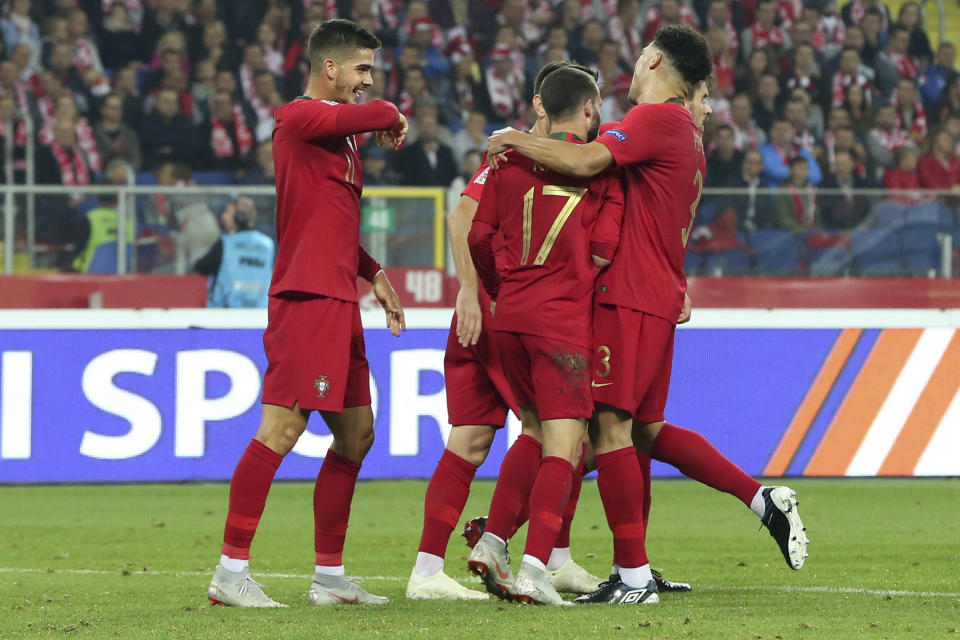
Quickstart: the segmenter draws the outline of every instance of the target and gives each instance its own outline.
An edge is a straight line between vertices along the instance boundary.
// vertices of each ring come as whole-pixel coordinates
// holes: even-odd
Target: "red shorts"
[[[592,388],[594,401],[628,411],[640,422],[649,423],[662,421],[670,384],[675,326],[662,318],[628,308],[596,303],[594,307],[594,366]]]
[[[506,376],[519,406],[535,407],[541,420],[568,418],[589,418],[593,413],[593,402],[590,391],[590,371],[591,357],[588,349],[558,340],[531,335],[496,331],[496,340]]]
[[[262,403],[290,407],[297,403],[301,409],[340,412],[345,408],[370,405],[369,371],[358,303],[293,291],[279,296],[271,296],[268,305],[268,325],[263,337],[268,366],[264,377]]]
[[[514,407],[513,398],[503,372],[498,351],[494,346],[491,328],[493,319],[489,311],[489,298],[481,292],[480,305],[483,312],[482,331],[476,345],[469,347],[460,346],[456,333],[457,315],[454,314],[445,351],[444,368],[446,393],[449,421],[452,426],[473,425],[489,425],[500,428],[504,425],[508,411]]]

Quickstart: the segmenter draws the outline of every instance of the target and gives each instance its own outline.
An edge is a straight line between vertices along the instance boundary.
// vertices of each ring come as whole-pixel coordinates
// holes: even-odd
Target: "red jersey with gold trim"
[[[497,304],[494,320],[494,329],[555,339],[589,348],[591,344],[590,322],[594,283],[597,271],[590,253],[611,259],[618,243],[624,204],[623,193],[618,177],[613,173],[589,180],[573,178],[546,169],[519,154],[510,154],[510,160],[498,170],[489,173],[469,237],[471,250],[480,279]],[[491,241],[498,231],[503,237],[505,270],[502,276],[495,266]]]
[[[597,140],[609,149],[618,167],[623,170],[626,209],[621,236],[621,247],[614,262],[597,280],[597,301],[642,311],[676,324],[682,308],[686,285],[683,263],[702,191],[706,165],[701,135],[689,112],[681,103],[672,101],[658,104],[641,104],[632,108],[621,122],[603,125]]]
[[[278,246],[270,296],[291,290],[356,302],[358,270],[369,279],[369,258],[359,245],[360,199],[363,184],[361,161],[354,134],[391,128],[398,122],[398,112],[394,104],[384,101],[375,101],[365,104],[347,104],[301,98],[280,107],[275,113],[276,126],[273,133],[273,151],[276,173],[277,209],[276,219]]]

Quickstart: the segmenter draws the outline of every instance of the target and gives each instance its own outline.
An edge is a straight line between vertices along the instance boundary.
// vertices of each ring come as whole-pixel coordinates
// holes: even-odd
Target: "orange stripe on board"
[[[784,474],[828,395],[862,333],[862,329],[843,329],[824,362],[818,374],[796,412],[794,417],[769,461],[763,472],[763,476],[780,476]]]
[[[922,455],[941,422],[946,411],[960,387],[960,332],[955,332],[946,350],[879,470],[877,475],[892,476],[911,476]]]
[[[917,329],[885,329],[881,334],[807,466],[803,474],[818,476],[843,476],[895,381],[924,331]]]

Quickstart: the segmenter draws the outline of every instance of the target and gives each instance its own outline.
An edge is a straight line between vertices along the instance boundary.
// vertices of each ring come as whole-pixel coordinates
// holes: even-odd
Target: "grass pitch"
[[[410,602],[402,596],[417,551],[425,481],[365,482],[358,486],[345,556],[348,574],[364,576],[364,587],[392,598],[386,607],[309,608],[305,599],[312,568],[312,484],[275,484],[254,547],[253,571],[273,598],[291,605],[289,610],[241,610],[209,606],[204,593],[219,552],[228,492],[227,485],[56,486],[0,488],[0,639],[15,638],[372,638],[742,638],[746,639],[839,638],[960,638],[960,480],[794,480],[812,544],[806,567],[797,573],[788,569],[771,538],[749,511],[735,499],[689,481],[656,481],[648,543],[652,563],[670,577],[694,583],[693,593],[663,596],[659,605],[624,607],[593,606],[565,609],[518,606],[494,600],[478,603]],[[586,482],[573,528],[573,553],[580,563],[601,577],[608,571],[611,543],[594,482]],[[466,547],[454,536],[447,553],[448,573],[479,589],[465,573]],[[494,484],[477,481],[464,515],[485,514]],[[517,566],[523,540],[512,543]]]

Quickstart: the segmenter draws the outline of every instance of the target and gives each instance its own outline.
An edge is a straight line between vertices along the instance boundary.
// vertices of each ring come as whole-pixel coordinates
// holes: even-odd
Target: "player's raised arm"
[[[511,148],[545,166],[564,174],[580,177],[592,177],[613,164],[613,156],[607,148],[596,142],[581,145],[554,139],[542,138],[512,129],[505,129],[495,132],[488,140],[488,156],[493,156]]]
[[[607,182],[602,204],[591,237],[590,250],[592,259],[595,265],[603,268],[610,265],[619,243],[621,227],[624,213],[625,199],[621,182],[619,176],[612,175],[603,179]]]
[[[492,300],[496,301],[502,278],[496,267],[495,258],[492,243],[493,238],[498,228],[498,220],[496,210],[497,195],[495,189],[495,183],[491,184],[484,192],[477,209],[468,237],[470,252],[478,276]],[[489,182],[494,183],[496,180],[495,176],[491,176]]]

